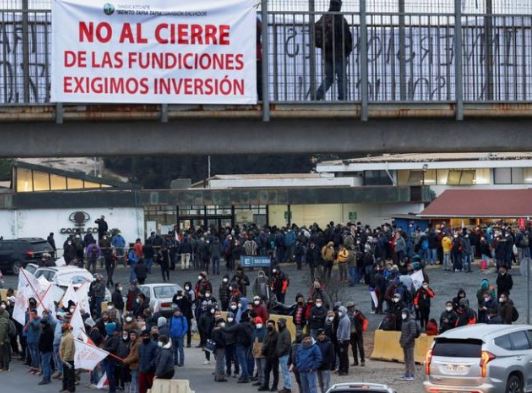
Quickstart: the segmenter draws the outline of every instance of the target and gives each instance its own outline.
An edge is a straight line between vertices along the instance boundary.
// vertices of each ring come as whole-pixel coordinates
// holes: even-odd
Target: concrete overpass
[[[399,0],[388,9],[366,10],[366,1],[344,1],[344,16],[349,24],[355,45],[346,62],[346,99],[339,102],[335,83],[323,101],[317,101],[316,88],[324,79],[322,52],[313,45],[314,23],[324,12],[315,8],[315,0],[309,0],[307,11],[291,0],[282,1],[284,9],[268,9],[268,0],[262,0],[262,78],[258,81],[264,99],[261,105],[251,107],[147,105],[79,105],[50,103],[50,44],[51,14],[49,9],[28,9],[28,1],[21,0],[22,9],[7,0],[0,0],[0,37],[0,149],[0,157],[183,154],[342,153],[513,151],[532,151],[532,46],[526,44],[532,31],[532,7],[509,7],[506,1],[487,0],[494,5],[482,11],[460,7],[461,1],[454,1],[454,11],[437,15],[413,8]],[[382,19],[382,11],[391,17]]]

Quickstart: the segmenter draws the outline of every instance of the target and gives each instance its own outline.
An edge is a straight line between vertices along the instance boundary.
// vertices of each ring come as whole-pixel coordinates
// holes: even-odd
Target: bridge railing
[[[258,0],[259,39],[257,44],[262,48],[262,59],[258,59],[258,91],[266,112],[271,104],[352,103],[361,105],[361,117],[367,119],[367,106],[373,104],[443,103],[456,105],[456,117],[461,119],[464,103],[532,103],[532,3],[520,0],[440,0],[428,2],[424,0],[345,0],[341,12],[328,12],[329,0]],[[49,104],[50,95],[51,17],[48,0],[0,0],[0,106]],[[328,34],[327,20],[339,27]]]

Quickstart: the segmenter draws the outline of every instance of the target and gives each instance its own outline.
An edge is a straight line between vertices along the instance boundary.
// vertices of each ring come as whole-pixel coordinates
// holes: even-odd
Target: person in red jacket
[[[273,268],[272,273],[273,273],[270,279],[270,289],[275,295],[278,302],[284,304],[285,300],[285,296],[287,292],[289,284],[288,277],[278,268]]]
[[[422,285],[415,294],[413,303],[420,322],[421,328],[426,327],[429,320],[430,315],[431,299],[435,297],[435,292],[430,288],[428,282],[424,281]]]
[[[253,299],[253,309],[252,309],[254,317],[259,317],[263,320],[261,321],[266,321],[269,319],[269,315],[266,307],[263,302],[259,296],[255,296]]]

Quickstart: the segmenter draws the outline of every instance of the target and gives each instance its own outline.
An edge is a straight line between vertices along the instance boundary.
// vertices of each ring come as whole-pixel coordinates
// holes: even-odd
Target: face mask
[[[338,312],[338,317],[342,318],[341,317],[343,316],[343,312]]]
[[[108,310],[111,310],[115,307],[111,305],[112,306],[108,306]]]
[[[204,278],[202,276],[198,276],[198,280],[202,280]]]
[[[397,298],[393,298],[393,302],[396,303],[400,302],[399,301],[399,299]]]
[[[132,322],[133,318],[131,317],[126,317],[126,322]]]
[[[163,343],[159,341],[158,344],[159,347],[163,347]]]
[[[220,323],[219,327],[220,325],[220,328],[225,328],[226,324],[225,326],[225,323]]]
[[[223,281],[225,283],[229,282],[227,281],[229,280],[224,278]]]
[[[257,324],[256,327],[257,329],[261,329],[263,326],[263,324]]]
[[[499,302],[502,303],[504,303],[506,300],[505,299],[501,297],[500,299],[499,297]]]
[[[303,300],[299,300],[298,303],[300,305],[301,305],[305,302]]]
[[[425,284],[426,285],[423,285],[424,290],[425,289],[428,289],[429,286]]]
[[[210,311],[211,314],[214,314],[215,312],[214,308],[213,310],[212,308]]]
[[[206,298],[210,298],[211,296],[211,294],[210,293],[206,293],[205,296]]]
[[[322,307],[322,303],[316,303],[316,307],[321,308]]]
[[[69,311],[70,313],[74,313],[75,309],[74,308],[70,308]]]
[[[257,307],[260,303],[260,301],[254,301],[254,303]]]
[[[68,245],[72,245],[72,242],[70,241],[69,240]]]
[[[407,319],[407,314],[402,314],[402,319],[405,320]]]
[[[125,342],[128,338],[128,335],[126,334],[123,335],[123,339]]]
[[[465,298],[465,293],[464,295],[463,293],[458,296],[461,298]]]
[[[485,297],[484,300],[486,302],[488,302],[490,299],[491,298]]]
[[[136,303],[140,304],[141,303],[141,299],[136,299]]]
[[[186,291],[190,290],[190,287],[189,286],[185,286],[185,290],[188,290]]]
[[[0,308],[5,310],[6,309],[6,305],[5,304],[1,304],[0,307]]]
[[[334,318],[335,317],[329,317],[326,319],[330,322],[333,322]]]
[[[237,308],[237,306],[235,305],[231,305],[231,309],[234,310],[238,309]]]
[[[238,306],[238,308],[242,308],[242,304],[239,303]]]
[[[506,273],[507,272],[501,272],[501,274],[503,277]]]
[[[227,319],[229,323],[232,323],[234,319],[235,318],[229,318]]]
[[[230,290],[228,291],[230,291],[234,290],[233,289],[230,285],[228,289]]]
[[[452,311],[453,308],[451,306],[447,306],[449,307],[446,307],[446,309],[448,312]]]

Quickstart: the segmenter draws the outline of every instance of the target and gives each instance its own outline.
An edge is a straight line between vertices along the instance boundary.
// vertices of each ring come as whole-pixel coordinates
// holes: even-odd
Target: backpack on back
[[[519,313],[516,308],[517,307],[513,306],[512,311],[512,322],[516,322],[519,318]]]

